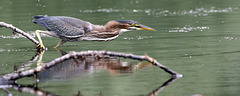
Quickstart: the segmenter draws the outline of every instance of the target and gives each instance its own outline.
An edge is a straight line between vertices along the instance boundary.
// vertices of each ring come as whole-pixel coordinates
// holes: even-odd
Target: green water
[[[89,41],[79,42],[69,42],[58,48],[66,52],[75,51],[100,50],[105,50],[143,55],[146,53],[157,60],[162,64],[182,74],[184,77],[171,83],[158,93],[161,96],[190,96],[194,95],[217,96],[238,96],[240,93],[240,79],[239,72],[240,68],[239,61],[240,51],[239,26],[240,22],[239,17],[240,13],[239,4],[239,0],[144,0],[51,0],[40,0],[39,4],[36,0],[1,0],[0,5],[0,21],[12,24],[17,27],[29,33],[33,33],[36,30],[46,30],[39,25],[32,23],[32,16],[37,15],[46,14],[50,16],[69,16],[88,21],[94,24],[104,25],[107,21],[114,20],[134,20],[157,30],[158,31],[135,31],[124,33],[115,40],[107,42],[93,42]],[[106,68],[78,71],[82,69],[77,70],[70,74],[60,74],[42,75],[38,84],[38,88],[43,91],[53,95],[72,96],[80,91],[83,96],[97,96],[101,93],[105,96],[144,96],[149,94],[158,88],[165,82],[170,79],[170,75],[158,68],[153,66],[153,67],[144,68],[133,72],[114,73],[110,70]],[[0,28],[0,74],[12,73],[14,65],[20,66],[31,60],[36,53],[34,44],[25,38],[17,36],[12,36],[12,32],[10,29]],[[42,62],[47,62],[61,56],[59,52],[53,48],[60,40],[56,38],[51,38],[47,36],[43,36],[44,45],[49,49],[43,55]],[[13,88],[6,88],[14,95],[24,96],[28,95],[31,96],[37,95],[27,92],[23,92],[17,91]],[[23,85],[32,85],[34,79],[30,77],[17,81]],[[121,58],[121,61],[136,64],[142,62]],[[0,95],[7,95],[4,90],[0,90]],[[30,67],[32,68],[36,67],[36,61]]]

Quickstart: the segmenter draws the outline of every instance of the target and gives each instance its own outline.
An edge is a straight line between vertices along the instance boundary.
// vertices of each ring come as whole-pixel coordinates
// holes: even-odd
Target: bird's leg
[[[35,32],[37,37],[39,41],[39,43],[36,47],[38,48],[36,49],[45,50],[45,48],[42,41],[40,34],[40,32],[45,32],[40,30],[35,30],[37,31]]]
[[[57,48],[57,47],[65,43],[67,41],[63,40],[57,44],[54,48],[58,49]]]
[[[57,48],[55,48],[62,56],[67,54],[68,53]]]
[[[44,54],[45,51],[43,49],[43,52],[39,53],[39,57],[37,61],[37,66],[43,65],[42,64],[42,58]]]

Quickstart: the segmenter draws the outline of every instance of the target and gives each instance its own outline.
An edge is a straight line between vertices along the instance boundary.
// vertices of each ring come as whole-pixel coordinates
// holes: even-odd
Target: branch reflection
[[[119,58],[117,57],[103,56],[99,57],[93,56],[86,56],[84,57],[74,58],[63,61],[50,68],[45,71],[38,73],[37,78],[42,82],[52,80],[62,80],[62,79],[66,80],[69,78],[73,77],[77,77],[80,75],[87,74],[91,74],[92,73],[97,71],[95,70],[108,70],[109,74],[113,74],[132,73],[138,70],[138,69],[147,68],[152,66],[151,63],[144,63],[146,62],[138,63],[133,63],[125,62]],[[0,85],[2,90],[4,90],[6,93],[11,95],[11,91],[6,90],[10,88],[16,90],[20,92],[30,93],[35,95],[46,96],[57,96],[53,93],[52,93],[45,91],[40,89],[42,88],[38,88],[37,83],[32,85],[23,85],[14,83],[7,87],[2,87],[5,85]],[[15,72],[19,72],[23,70],[29,69],[30,64],[35,64],[41,62],[42,57],[44,53],[44,52],[40,54],[38,53],[34,56],[25,64],[16,69]],[[148,96],[156,96],[167,86],[171,83],[177,80],[178,79],[171,78],[154,90],[147,95]],[[85,96],[79,90],[78,93],[72,94],[75,96]],[[57,50],[63,55],[67,54],[65,52],[61,50]],[[99,96],[104,96],[104,93],[100,92]]]
[[[171,78],[165,82],[160,86],[156,89],[152,91],[152,92],[147,95],[148,96],[157,96],[159,92],[160,92],[167,86],[171,83],[172,83],[178,79],[175,78]]]
[[[30,93],[35,95],[44,96],[58,96],[54,94],[40,89],[40,88],[37,87],[37,84],[28,85],[14,84],[10,87],[6,87],[9,88],[11,88],[16,90],[20,92]],[[148,96],[156,96],[166,87],[171,83],[172,83],[178,79],[172,78],[171,78],[165,82],[160,86],[147,95]],[[72,94],[75,96],[84,96],[79,90],[77,94]],[[7,90],[6,93],[7,91],[8,95],[12,93],[10,92],[5,88],[0,88],[3,90]],[[100,92],[99,95],[100,96],[104,96],[104,93]]]

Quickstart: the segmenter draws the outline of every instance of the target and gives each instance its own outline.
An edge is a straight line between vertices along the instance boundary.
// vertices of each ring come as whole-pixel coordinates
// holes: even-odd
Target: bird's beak
[[[140,25],[137,29],[144,30],[156,31],[156,30],[150,27],[144,25]]]

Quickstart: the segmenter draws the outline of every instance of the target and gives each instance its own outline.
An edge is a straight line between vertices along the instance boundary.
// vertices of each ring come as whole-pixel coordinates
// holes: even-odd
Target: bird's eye
[[[134,27],[135,27],[135,26],[134,22],[133,24],[130,25]]]
[[[133,24],[135,23],[131,24],[133,27],[139,27],[139,25],[137,24]]]

